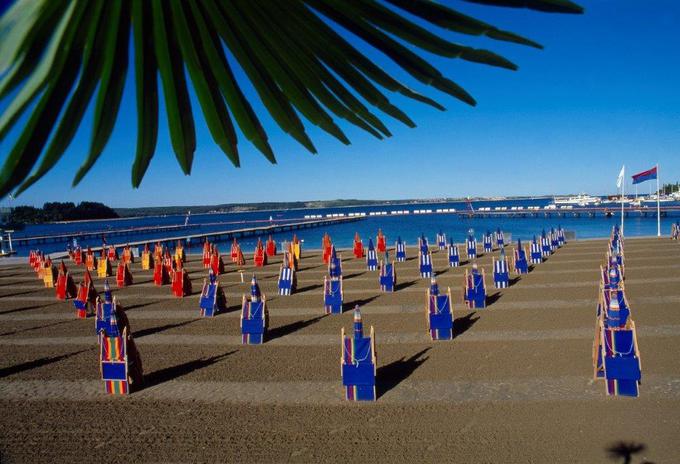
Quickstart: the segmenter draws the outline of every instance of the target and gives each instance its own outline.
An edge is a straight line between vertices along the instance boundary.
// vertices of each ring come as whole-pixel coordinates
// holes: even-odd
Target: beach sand
[[[45,289],[27,264],[0,265],[0,462],[155,462],[326,461],[585,462],[609,462],[608,447],[645,445],[631,462],[679,462],[680,444],[680,244],[666,239],[626,239],[626,292],[638,330],[643,376],[639,398],[607,397],[603,381],[593,381],[592,352],[600,265],[604,259],[606,240],[571,242],[507,289],[493,290],[490,253],[478,259],[486,272],[491,304],[484,310],[467,310],[462,303],[463,268],[448,268],[445,250],[432,255],[440,288],[450,287],[454,298],[455,340],[448,342],[431,342],[427,333],[424,306],[428,280],[418,277],[416,249],[408,249],[410,260],[397,264],[397,292],[390,294],[379,293],[378,274],[345,250],[343,265],[346,313],[324,317],[322,287],[325,270],[318,252],[303,253],[296,295],[276,296],[276,281],[281,255],[256,272],[271,315],[268,342],[260,346],[240,345],[239,318],[241,295],[248,291],[253,265],[245,266],[245,284],[231,262],[219,280],[227,295],[228,311],[211,319],[199,318],[198,295],[205,272],[197,255],[188,256],[194,294],[181,300],[171,296],[170,286],[154,287],[151,272],[133,264],[134,286],[113,290],[128,316],[146,374],[146,388],[126,397],[107,397],[100,379],[94,320],[75,320],[72,302],[57,302],[53,289]],[[344,401],[340,373],[340,328],[351,330],[353,304],[360,303],[365,327],[375,326],[378,358],[378,402],[357,404]],[[77,282],[84,268],[66,263]],[[104,279],[93,278],[99,292]]]

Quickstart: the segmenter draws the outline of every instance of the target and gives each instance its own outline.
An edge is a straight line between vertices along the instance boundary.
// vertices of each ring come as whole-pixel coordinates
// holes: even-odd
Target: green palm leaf
[[[336,120],[340,119],[381,139],[392,134],[375,109],[412,128],[416,124],[387,98],[391,91],[441,110],[445,107],[391,76],[353,45],[348,33],[375,48],[420,82],[474,106],[475,98],[422,57],[421,52],[514,70],[518,66],[493,51],[452,42],[438,33],[438,28],[538,48],[542,45],[518,34],[500,29],[433,0],[292,0],[281,2],[265,0],[28,0],[15,2],[0,19],[0,100],[14,93],[0,118],[0,140],[4,139],[22,115],[30,113],[0,171],[0,198],[14,190],[17,195],[35,183],[57,163],[73,139],[90,103],[94,101],[92,139],[83,163],[75,175],[74,184],[78,183],[97,161],[106,146],[115,125],[127,77],[130,38],[133,42],[137,121],[137,147],[132,169],[132,185],[138,188],[157,148],[160,84],[173,150],[183,171],[189,175],[197,143],[188,86],[190,81],[212,138],[235,166],[240,165],[236,127],[272,164],[276,162],[268,137],[229,64],[228,54],[239,63],[266,110],[279,127],[312,153],[317,152],[305,129],[305,119],[345,144],[351,143]],[[582,13],[582,8],[568,0],[457,0],[493,6],[525,8],[554,13]],[[410,19],[414,16],[435,27],[424,27]]]

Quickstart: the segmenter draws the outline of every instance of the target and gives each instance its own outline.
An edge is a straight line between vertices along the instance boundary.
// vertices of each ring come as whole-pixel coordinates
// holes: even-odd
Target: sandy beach
[[[198,296],[205,273],[198,255],[188,255],[194,294],[181,300],[172,296],[170,286],[154,287],[151,271],[142,271],[139,262],[132,265],[134,285],[115,289],[115,277],[109,279],[120,304],[125,308],[144,364],[146,387],[126,397],[107,397],[99,373],[94,320],[75,320],[72,302],[57,302],[54,289],[46,289],[26,263],[0,266],[0,462],[278,462],[361,461],[394,462],[608,462],[608,448],[621,443],[646,446],[631,462],[677,462],[680,451],[680,245],[667,239],[627,238],[626,243],[626,293],[638,331],[643,374],[639,398],[607,397],[603,382],[593,380],[592,353],[600,265],[604,259],[606,239],[571,242],[506,289],[493,289],[490,253],[477,260],[486,271],[490,305],[485,310],[468,310],[461,302],[464,267],[448,268],[446,251],[434,251],[433,258],[440,288],[450,287],[454,298],[454,341],[430,342],[425,319],[425,294],[429,281],[418,276],[416,249],[408,249],[409,261],[397,264],[397,292],[389,294],[379,292],[378,272],[366,270],[365,262],[343,252],[345,314],[323,315],[323,265],[319,252],[303,252],[297,292],[291,296],[275,295],[280,255],[255,272],[266,297],[271,321],[265,345],[242,346],[239,328],[240,303],[254,269],[251,252],[244,270],[245,284],[232,262],[219,280],[227,296],[228,311],[208,320],[199,317]],[[341,327],[351,329],[353,305],[360,304],[365,327],[374,326],[377,335],[378,399],[374,404],[345,402],[339,368]],[[84,268],[66,263],[77,282]],[[98,292],[104,281],[93,276]]]

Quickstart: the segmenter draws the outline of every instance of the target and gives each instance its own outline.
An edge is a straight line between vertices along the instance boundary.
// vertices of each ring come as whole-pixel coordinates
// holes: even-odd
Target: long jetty
[[[332,218],[309,220],[291,223],[281,224],[271,224],[266,226],[245,228],[185,235],[170,237],[156,238],[152,238],[144,240],[113,244],[113,246],[118,247],[129,245],[132,247],[136,247],[157,241],[166,242],[175,242],[179,240],[195,242],[199,244],[206,239],[213,241],[226,241],[236,238],[259,236],[317,227],[330,226],[342,223],[355,222],[365,218],[360,217],[342,217],[338,218]],[[57,252],[48,254],[53,258],[60,258],[68,254],[65,252]],[[103,247],[92,247],[92,251],[99,251]]]

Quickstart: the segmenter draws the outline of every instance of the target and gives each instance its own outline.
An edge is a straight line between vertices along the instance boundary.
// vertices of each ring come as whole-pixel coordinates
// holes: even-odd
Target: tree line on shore
[[[113,209],[99,202],[93,202],[83,201],[77,205],[72,202],[46,202],[42,208],[31,206],[16,206],[10,210],[5,219],[5,223],[18,224],[35,224],[48,222],[82,220],[101,219],[118,218],[119,216]]]

